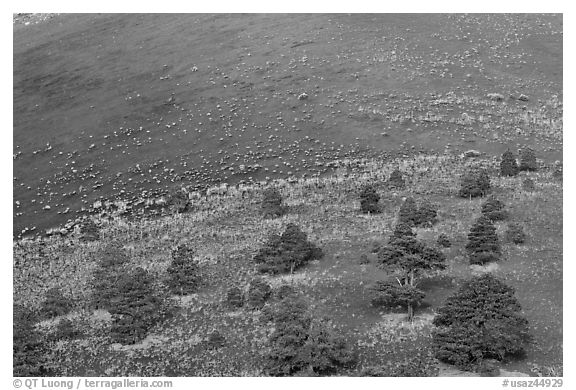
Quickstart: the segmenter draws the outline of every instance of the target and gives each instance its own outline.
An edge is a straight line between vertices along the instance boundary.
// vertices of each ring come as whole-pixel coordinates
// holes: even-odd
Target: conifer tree
[[[372,214],[381,212],[380,208],[378,203],[380,199],[380,196],[372,185],[365,185],[362,189],[360,195],[360,199],[361,211],[364,213],[370,213]]]
[[[519,173],[519,168],[517,164],[516,158],[510,150],[506,150],[502,155],[500,167],[501,176],[515,176]]]
[[[520,160],[519,171],[537,171],[537,164],[535,152],[532,148],[528,147],[524,147],[520,153]]]
[[[387,185],[388,183],[388,188],[393,189],[398,189],[400,190],[405,188],[405,182],[401,172],[399,169],[395,169],[391,174],[388,180]]]
[[[262,203],[261,205],[263,214],[265,218],[275,218],[281,216],[285,214],[285,208],[282,204],[282,197],[279,191],[275,188],[268,188],[264,190],[263,195]]]
[[[187,295],[196,292],[200,283],[199,268],[193,257],[194,255],[193,251],[188,245],[180,245],[172,251],[172,261],[167,270],[168,277],[167,284],[171,292],[178,295]]]
[[[508,214],[504,207],[504,203],[499,200],[494,196],[490,196],[484,203],[481,208],[482,214],[489,218],[492,221],[500,221],[504,220],[508,218]]]
[[[499,260],[501,256],[501,252],[498,237],[496,233],[496,229],[490,219],[484,215],[482,215],[477,220],[472,227],[468,235],[468,242],[465,248],[468,252],[469,258],[471,264],[485,264],[485,263]]]
[[[522,352],[531,338],[529,334],[528,322],[521,314],[521,307],[514,295],[515,290],[488,273],[473,278],[462,285],[455,294],[448,298],[444,306],[439,309],[433,321],[434,325],[438,327],[433,334],[433,344],[436,356],[441,361],[455,365],[462,369],[472,369],[481,365],[484,360],[489,359],[501,360],[510,355],[516,355]]]

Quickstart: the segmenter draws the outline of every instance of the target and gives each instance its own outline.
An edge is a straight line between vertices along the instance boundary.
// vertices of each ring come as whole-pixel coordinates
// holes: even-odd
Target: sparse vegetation
[[[500,361],[507,357],[520,355],[531,338],[529,333],[528,322],[521,314],[521,307],[514,295],[514,289],[508,286],[487,272],[481,276],[473,278],[462,285],[454,295],[448,298],[444,306],[440,308],[433,322],[438,328],[434,335],[434,343],[437,359],[455,365],[463,369],[472,369],[479,366],[485,359],[495,359]]]

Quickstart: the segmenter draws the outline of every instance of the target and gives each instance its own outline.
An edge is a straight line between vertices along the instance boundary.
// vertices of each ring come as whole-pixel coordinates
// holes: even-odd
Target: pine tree
[[[489,273],[485,273],[468,281],[462,285],[454,295],[448,298],[444,306],[439,309],[432,323],[439,328],[433,333],[433,341],[436,357],[441,361],[458,366],[463,369],[470,369],[480,366],[485,359],[492,359],[501,360],[510,355],[516,355],[522,352],[525,346],[531,339],[527,320],[521,316],[521,307],[514,295],[514,289],[504,284]]]
[[[63,296],[62,291],[58,287],[54,287],[49,290],[46,294],[46,298],[42,304],[39,314],[44,319],[48,319],[63,315],[69,313],[72,308],[72,302],[67,298]]]
[[[499,200],[494,196],[490,196],[484,203],[481,208],[482,214],[489,218],[492,221],[500,221],[504,220],[508,218],[508,214],[506,210],[504,210],[504,203]]]
[[[361,211],[364,213],[380,213],[381,211],[378,203],[380,199],[380,195],[376,191],[374,187],[370,185],[367,185],[362,188],[360,195],[360,199]]]
[[[468,242],[466,246],[470,261],[471,264],[484,264],[488,262],[497,261],[500,259],[501,253],[498,237],[496,233],[496,229],[490,219],[484,215],[481,215],[477,220],[472,227],[468,236]]]
[[[417,212],[417,216],[415,220],[416,226],[422,226],[429,227],[433,225],[438,222],[437,215],[437,207],[432,203],[426,200],[420,204]]]
[[[535,152],[534,150],[528,147],[524,147],[520,153],[520,160],[519,171],[537,171],[537,164]]]
[[[516,161],[516,157],[514,155],[510,150],[506,150],[502,155],[501,163],[500,164],[500,168],[501,176],[515,176],[519,173],[519,168]]]
[[[285,214],[285,208],[282,204],[282,197],[279,191],[275,188],[268,188],[264,190],[262,203],[261,205],[263,214],[265,218],[275,218],[281,216]]]
[[[393,189],[398,189],[400,190],[405,188],[405,182],[402,175],[401,171],[399,169],[395,169],[391,174],[387,183],[388,184],[388,188]]]
[[[194,254],[192,249],[186,245],[181,245],[172,251],[172,261],[167,270],[168,277],[167,284],[171,292],[178,295],[187,295],[196,292],[200,283],[199,268],[193,257]]]
[[[416,225],[416,222],[418,218],[418,212],[417,205],[415,201],[412,197],[407,197],[403,202],[400,208],[398,216],[398,224],[407,224],[412,226]]]
[[[258,264],[258,268],[259,272],[272,274],[288,272],[292,272],[312,260],[321,258],[323,255],[322,250],[307,240],[307,234],[300,229],[296,224],[289,223],[286,227],[282,235],[273,234],[269,237],[267,242],[254,257],[254,262]]]
[[[476,169],[477,170],[472,170],[463,175],[461,179],[461,187],[459,191],[459,196],[464,198],[473,197],[485,196],[490,189],[491,185],[489,176],[484,170]]]
[[[258,309],[262,308],[267,300],[269,299],[272,293],[271,287],[264,279],[260,278],[254,278],[250,283],[248,293],[248,298],[247,300],[250,307]]]
[[[515,244],[520,244],[524,243],[526,239],[526,235],[524,231],[523,230],[522,226],[516,223],[510,223],[507,228],[507,229],[505,233],[506,240]]]

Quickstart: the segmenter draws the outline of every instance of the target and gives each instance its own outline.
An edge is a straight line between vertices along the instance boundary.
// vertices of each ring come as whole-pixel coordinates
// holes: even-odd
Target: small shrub
[[[189,210],[189,198],[187,193],[182,189],[178,189],[169,194],[166,203],[169,209],[173,213],[183,213]]]
[[[500,170],[501,176],[515,176],[519,173],[519,168],[517,164],[516,158],[510,150],[506,150],[502,155],[500,166]]]
[[[535,185],[534,181],[530,178],[525,178],[522,183],[522,187],[524,191],[531,192],[533,192],[535,189]]]
[[[401,172],[398,168],[391,173],[391,174],[387,182],[388,188],[401,190],[405,188],[405,182]]]
[[[168,277],[167,284],[171,292],[178,295],[187,295],[196,292],[200,283],[199,268],[193,257],[193,251],[188,245],[181,245],[172,251],[172,261],[167,271]]]
[[[378,203],[380,199],[380,195],[379,195],[374,187],[370,185],[365,185],[362,189],[360,193],[360,201],[361,209],[362,213],[368,213],[372,214],[381,212],[381,210]]]
[[[250,307],[258,309],[262,308],[266,302],[270,297],[272,293],[271,286],[267,282],[260,278],[254,278],[250,283],[248,292],[248,296],[247,300]]]
[[[438,236],[437,240],[437,244],[441,247],[445,248],[449,248],[451,247],[451,243],[448,236],[444,233],[442,233]]]
[[[297,225],[289,223],[281,236],[275,235],[271,235],[266,243],[254,257],[254,261],[258,266],[258,272],[272,274],[292,272],[312,260],[321,258],[323,255],[322,250],[307,240],[307,234],[301,231]]]
[[[433,334],[433,343],[436,356],[440,361],[457,366],[462,369],[473,369],[487,359],[503,360],[507,356],[517,356],[523,353],[526,345],[531,339],[529,334],[528,321],[520,315],[521,307],[514,295],[514,289],[506,285],[491,274],[487,273],[473,278],[462,285],[455,294],[448,298],[445,305],[439,309],[433,321],[434,325],[438,327]]]
[[[275,218],[284,215],[286,210],[282,205],[282,197],[280,193],[277,189],[273,188],[268,188],[264,190],[263,195],[262,203],[261,205],[263,214],[265,218]]]
[[[92,219],[87,219],[81,224],[80,231],[81,235],[80,239],[87,242],[92,241],[98,241],[100,233],[99,232],[99,228],[96,224]]]
[[[536,171],[538,167],[534,150],[528,147],[524,147],[520,152],[520,160],[519,171]]]
[[[496,230],[491,220],[485,216],[483,214],[473,225],[468,236],[468,242],[466,246],[470,261],[471,264],[484,264],[488,262],[498,261],[500,258],[501,252]]]
[[[286,284],[282,284],[281,286],[276,289],[275,294],[276,298],[280,300],[287,299],[285,298],[293,297],[297,295],[295,288],[290,285]]]
[[[508,214],[506,210],[504,210],[504,203],[499,200],[493,195],[486,200],[482,206],[481,210],[483,215],[484,215],[492,221],[500,221],[504,220],[508,218]]]
[[[365,264],[369,264],[370,262],[369,258],[368,257],[364,252],[363,255],[362,253],[359,260],[359,264],[363,265]]]
[[[71,311],[72,307],[72,303],[69,298],[64,297],[60,289],[56,287],[49,289],[46,294],[46,298],[42,304],[39,312],[41,319],[50,319],[59,316],[67,314]]]
[[[556,161],[554,164],[553,172],[552,174],[553,178],[558,179],[556,180],[562,181],[563,179],[563,165],[560,161]]]
[[[490,189],[491,185],[489,177],[485,170],[475,169],[477,170],[472,170],[463,175],[461,179],[461,187],[459,191],[459,196],[464,198],[481,197],[486,195]]]
[[[232,287],[227,291],[226,300],[227,304],[232,307],[238,308],[243,306],[244,302],[244,300],[242,292],[240,288],[236,287]]]
[[[207,343],[209,349],[216,349],[224,346],[225,344],[226,339],[225,338],[221,333],[217,331],[213,331],[209,336]]]
[[[507,229],[505,233],[506,240],[515,244],[520,244],[524,243],[526,239],[526,235],[524,231],[523,230],[522,226],[516,223],[510,223],[507,227]]]
[[[62,318],[59,322],[55,331],[51,338],[51,341],[67,340],[71,340],[76,339],[82,337],[82,333],[74,327],[73,322],[66,318]]]

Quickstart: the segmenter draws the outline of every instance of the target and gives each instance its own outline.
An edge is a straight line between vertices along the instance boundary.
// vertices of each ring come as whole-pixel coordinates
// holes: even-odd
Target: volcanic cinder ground
[[[98,199],[133,201],[160,194],[181,186],[205,187],[220,182],[256,181],[274,178],[328,173],[328,161],[368,154],[410,154],[429,151],[455,153],[473,149],[498,157],[504,150],[530,144],[540,159],[547,161],[562,160],[562,61],[563,23],[561,15],[459,15],[337,14],[291,15],[113,14],[72,14],[51,16],[41,23],[14,23],[14,146],[14,235],[37,234],[87,213]]]

